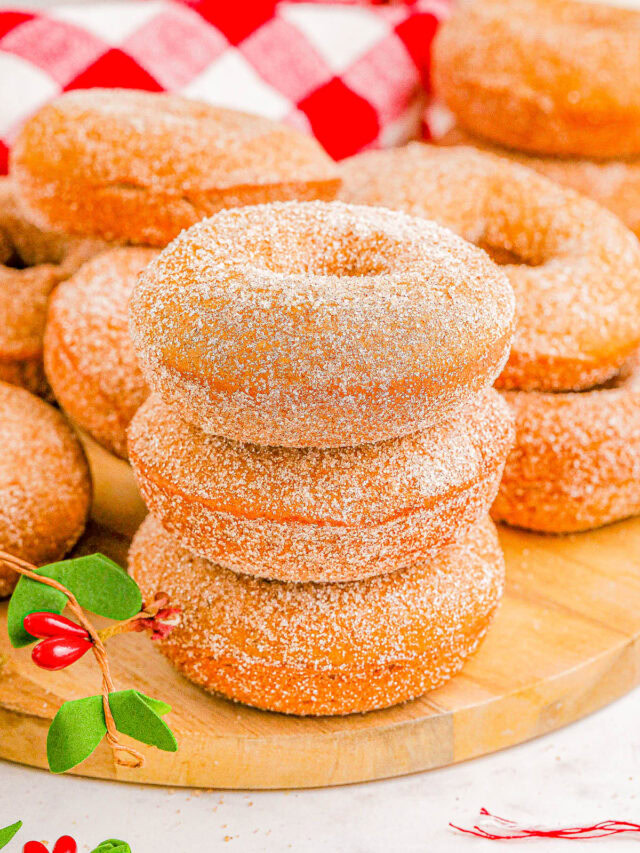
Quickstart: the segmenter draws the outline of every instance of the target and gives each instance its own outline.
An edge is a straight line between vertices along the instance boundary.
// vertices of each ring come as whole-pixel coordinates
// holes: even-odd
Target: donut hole
[[[401,253],[401,247],[386,235],[376,235],[359,238],[351,233],[343,235],[345,239],[318,241],[307,235],[296,235],[278,248],[278,252],[258,250],[259,261],[256,265],[272,273],[283,275],[302,275],[322,277],[369,277],[388,274],[392,268],[390,258],[398,258]]]
[[[505,246],[492,244],[485,240],[479,240],[475,244],[487,253],[497,265],[502,266],[522,265],[532,267],[539,266],[541,262],[534,262],[534,260],[523,257]]]

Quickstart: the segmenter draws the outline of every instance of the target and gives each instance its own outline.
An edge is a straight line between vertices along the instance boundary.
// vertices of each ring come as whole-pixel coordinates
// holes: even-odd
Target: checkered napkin
[[[0,10],[0,172],[6,171],[7,152],[22,122],[47,101],[65,90],[95,87],[124,87],[173,92],[280,120],[313,133],[333,157],[339,159],[366,148],[398,144],[419,134],[429,79],[430,46],[438,24],[447,13],[450,0],[420,0],[410,5],[347,5],[340,3],[208,0],[125,0],[98,0],[84,3],[63,3],[38,10]]]

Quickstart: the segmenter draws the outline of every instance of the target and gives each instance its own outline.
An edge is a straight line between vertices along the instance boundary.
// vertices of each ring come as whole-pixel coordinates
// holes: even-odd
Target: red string
[[[551,838],[571,840],[583,840],[591,838],[602,838],[627,833],[640,833],[640,824],[627,821],[606,820],[592,825],[547,829],[540,827],[527,827],[519,826],[516,822],[493,815],[483,807],[480,811],[481,816],[488,818],[484,826],[477,824],[470,828],[460,827],[452,823],[449,824],[450,828],[461,833],[490,840],[511,840],[527,838]],[[492,832],[486,827],[491,825],[496,831]]]

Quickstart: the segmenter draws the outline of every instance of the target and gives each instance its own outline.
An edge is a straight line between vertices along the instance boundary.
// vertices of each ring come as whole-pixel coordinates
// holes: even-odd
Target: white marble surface
[[[640,822],[640,690],[600,712],[560,731],[512,749],[459,765],[393,780],[312,791],[242,792],[156,788],[61,777],[0,762],[0,827],[21,817],[26,825],[6,853],[17,853],[29,837],[52,841],[64,832],[74,835],[82,852],[107,837],[122,837],[131,843],[133,853],[206,853],[213,851],[240,853],[397,853],[480,853],[497,848],[490,842],[458,836],[448,829],[449,820],[465,824],[473,820],[483,805],[498,815],[545,824],[593,822],[610,818]],[[525,848],[533,852],[585,850],[585,845],[553,840],[501,843],[497,850]],[[589,842],[589,848],[602,853],[615,849],[631,849],[638,836]]]

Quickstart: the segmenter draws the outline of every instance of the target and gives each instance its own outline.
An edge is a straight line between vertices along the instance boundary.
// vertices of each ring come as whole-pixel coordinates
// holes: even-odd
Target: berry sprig
[[[127,842],[116,839],[107,839],[92,849],[91,853],[131,853],[131,849]],[[70,835],[64,835],[57,839],[51,853],[77,853],[77,843]],[[15,823],[0,829],[0,849],[4,848],[14,837],[23,825],[22,821],[16,821]],[[22,849],[22,853],[49,853],[46,845],[40,841],[31,840],[25,843]]]
[[[170,706],[134,690],[115,691],[104,642],[120,633],[149,630],[154,638],[166,636],[176,624],[179,610],[168,606],[167,595],[159,594],[152,602],[143,607],[140,591],[134,580],[117,564],[100,554],[63,561],[40,568],[0,550],[0,560],[21,575],[9,604],[8,631],[12,646],[21,647],[39,640],[32,653],[33,662],[46,669],[57,670],[68,667],[91,649],[102,673],[102,694],[66,702],[61,706],[50,727],[47,740],[47,753],[50,769],[54,772],[63,772],[77,765],[91,754],[105,736],[112,750],[116,764],[133,768],[144,766],[144,757],[138,750],[120,741],[119,732],[167,751],[176,751],[176,738],[161,717],[170,711]],[[99,615],[118,620],[115,624],[99,632],[84,613],[84,608]],[[67,606],[77,621],[61,616]]]

